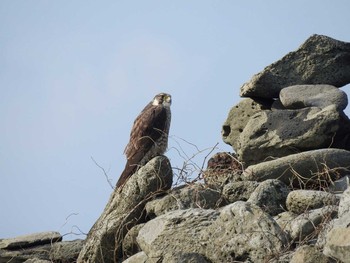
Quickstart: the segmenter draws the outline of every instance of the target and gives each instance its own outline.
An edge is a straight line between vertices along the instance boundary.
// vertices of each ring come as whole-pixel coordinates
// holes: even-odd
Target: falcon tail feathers
[[[120,176],[118,181],[117,182],[116,186],[117,190],[118,188],[122,189],[122,188],[128,179],[135,173],[137,169],[137,165],[133,164],[132,163],[128,161],[125,166],[124,170]]]

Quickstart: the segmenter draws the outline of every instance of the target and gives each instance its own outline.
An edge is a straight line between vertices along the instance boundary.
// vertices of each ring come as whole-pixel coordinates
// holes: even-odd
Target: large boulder
[[[290,109],[297,109],[309,107],[315,107],[324,108],[330,105],[335,105],[337,110],[341,111],[345,109],[348,103],[347,96],[345,92],[333,86],[329,85],[296,85],[294,86],[290,86],[282,89],[279,95],[280,101],[285,108]]]
[[[301,84],[327,84],[340,87],[350,83],[350,43],[339,41],[326,36],[318,35],[313,35],[301,45],[298,50],[289,53],[278,61],[268,66],[261,72],[253,76],[252,79],[241,87],[240,95],[244,97],[278,98],[280,90],[285,87]]]
[[[182,209],[195,208],[214,209],[220,207],[223,203],[223,199],[221,194],[217,191],[204,186],[200,184],[194,184],[180,187],[173,189],[166,195],[157,199],[151,201],[146,204],[146,209],[148,217],[152,218],[173,210]]]
[[[289,193],[286,202],[287,209],[293,213],[300,214],[309,210],[314,209],[320,208],[327,205],[336,205],[338,201],[337,200],[336,196],[330,193],[324,191],[310,190],[294,190]]]
[[[248,200],[248,202],[256,205],[260,207],[267,213],[273,216],[278,214],[284,211],[286,207],[286,199],[290,191],[284,183],[279,180],[275,179],[270,179],[260,183],[258,187],[253,192]]]
[[[295,186],[306,187],[326,187],[330,185],[332,181],[347,174],[350,161],[350,151],[330,148],[331,149],[322,149],[309,151],[295,154],[283,157],[273,160],[249,166],[243,173],[243,177],[245,180],[258,181],[263,181],[269,179],[278,179],[287,184],[294,184]]]
[[[150,258],[154,260],[162,258],[168,258],[179,253],[184,254],[198,254],[212,262],[230,262],[236,260],[250,260],[253,262],[260,262],[271,257],[274,253],[278,253],[284,248],[287,243],[287,239],[284,233],[272,218],[257,206],[242,201],[238,201],[233,204],[226,206],[219,211],[194,208],[193,209],[172,211],[162,215],[146,223],[144,227],[140,230],[137,240],[141,248],[146,254]]]
[[[322,109],[314,107],[292,110],[261,111],[250,118],[246,126],[240,135],[237,141],[237,147],[236,151],[240,159],[246,166],[264,161],[265,160],[286,156],[297,152],[330,147],[332,144],[335,136],[341,128],[341,118],[339,113],[334,105],[331,105]]]
[[[250,118],[251,117],[262,110],[267,110],[271,108],[272,100],[262,100],[250,98],[247,98],[242,100],[236,105],[232,107],[225,122],[222,127],[222,137],[224,142],[230,145],[235,149],[239,148],[238,147],[238,139],[241,133],[242,133]]]
[[[163,156],[158,156],[151,160],[128,179],[122,190],[116,189],[112,194],[109,201],[100,217],[89,232],[83,248],[80,254],[77,262],[111,262],[118,261],[122,256],[122,242],[128,230],[138,223],[142,223],[145,203],[156,195],[169,189],[172,184],[172,171],[170,163],[167,157]]]

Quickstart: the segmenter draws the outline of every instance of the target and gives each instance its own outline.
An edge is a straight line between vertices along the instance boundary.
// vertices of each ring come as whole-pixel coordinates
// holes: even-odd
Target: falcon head
[[[170,107],[171,103],[171,95],[166,93],[160,93],[156,95],[153,100],[152,105],[156,106],[161,105],[165,106]]]

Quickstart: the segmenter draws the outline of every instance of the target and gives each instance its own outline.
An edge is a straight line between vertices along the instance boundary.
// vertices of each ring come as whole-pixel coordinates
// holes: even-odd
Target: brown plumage
[[[126,147],[124,152],[127,158],[127,163],[116,185],[116,188],[121,188],[133,173],[134,174],[139,167],[144,165],[154,157],[164,154],[167,147],[169,130],[171,117],[170,107],[171,103],[171,95],[165,93],[161,93],[156,95],[152,101],[143,109],[134,122],[130,135],[130,140]]]

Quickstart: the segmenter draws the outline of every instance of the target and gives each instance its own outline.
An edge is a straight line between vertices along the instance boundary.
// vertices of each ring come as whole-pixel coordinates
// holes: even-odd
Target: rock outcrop
[[[222,128],[223,141],[233,147],[234,153],[217,153],[209,159],[207,169],[199,172],[198,181],[171,188],[173,175],[169,160],[164,156],[156,157],[136,172],[127,182],[122,190],[113,192],[104,211],[90,231],[85,241],[62,242],[59,233],[50,233],[50,238],[41,235],[10,240],[0,240],[0,262],[48,262],[105,262],[146,263],[161,262],[165,263],[268,262],[274,263],[301,262],[350,262],[350,190],[349,185],[350,171],[350,121],[343,111],[348,104],[347,95],[338,88],[350,82],[350,44],[323,36],[313,35],[298,50],[288,54],[280,60],[267,67],[242,86],[241,93],[245,98],[231,109]],[[57,251],[66,251],[67,257],[63,258]],[[69,246],[77,248],[70,252],[66,250]]]

